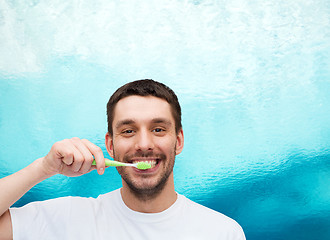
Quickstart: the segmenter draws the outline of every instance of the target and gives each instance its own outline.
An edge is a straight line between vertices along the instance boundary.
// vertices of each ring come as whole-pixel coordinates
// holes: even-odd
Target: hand
[[[73,177],[80,176],[89,172],[96,169],[101,176],[104,172],[105,166],[105,162],[103,153],[100,147],[97,146],[89,141],[85,139],[80,139],[76,137],[71,139],[66,139],[55,143],[52,147],[50,151],[42,160],[42,165],[46,175],[51,176],[57,174],[62,174],[66,176]],[[92,163],[95,156],[96,166],[93,166]]]

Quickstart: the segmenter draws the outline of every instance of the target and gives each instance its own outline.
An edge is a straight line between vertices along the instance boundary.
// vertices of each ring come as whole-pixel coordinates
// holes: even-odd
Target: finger
[[[86,146],[95,158],[96,166],[98,173],[98,174],[102,175],[104,173],[105,167],[105,162],[103,153],[101,148],[92,143],[86,139],[81,140],[83,141]]]
[[[83,162],[84,162],[84,158],[82,154],[80,153],[79,149],[77,149],[73,143],[72,139],[66,139],[62,141],[61,140],[62,150],[62,162],[68,166],[69,166],[71,171],[75,172],[79,172]]]
[[[76,148],[72,143],[73,149],[72,148],[73,154],[73,162],[71,166],[71,170],[74,172],[80,172],[80,170],[85,160],[84,156],[83,155],[79,150],[80,149]]]
[[[74,160],[74,155],[72,150],[72,146],[70,146],[70,144],[68,140],[64,140],[59,142],[58,142],[53,145],[52,149],[54,149],[55,154],[56,158],[57,158],[66,165],[68,166],[72,165],[72,164]]]
[[[83,161],[81,167],[79,171],[80,172],[83,174],[85,174],[89,172],[91,168],[93,160],[93,155],[83,141],[78,138],[72,138],[71,140],[75,147],[79,150],[83,157]]]

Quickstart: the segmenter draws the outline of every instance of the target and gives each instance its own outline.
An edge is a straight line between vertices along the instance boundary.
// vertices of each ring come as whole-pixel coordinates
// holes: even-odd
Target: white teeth
[[[145,161],[141,161],[147,163],[151,165],[151,168],[155,167],[157,163],[157,161],[155,160],[149,160]],[[133,160],[133,164],[135,164],[139,162],[142,162],[140,161],[136,161],[138,160],[134,161]]]

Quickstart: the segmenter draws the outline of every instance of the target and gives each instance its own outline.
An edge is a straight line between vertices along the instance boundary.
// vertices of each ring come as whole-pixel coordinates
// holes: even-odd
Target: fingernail
[[[100,168],[99,171],[99,175],[102,175],[104,172],[104,168]]]

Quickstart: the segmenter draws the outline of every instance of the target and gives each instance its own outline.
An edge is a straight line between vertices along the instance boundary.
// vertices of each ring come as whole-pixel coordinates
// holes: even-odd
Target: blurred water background
[[[177,93],[182,105],[185,137],[185,150],[177,158],[175,168],[176,190],[189,198],[232,217],[242,225],[248,239],[330,239],[330,24],[330,2],[326,0],[313,0],[290,1],[278,0],[262,1],[225,0],[219,1],[198,0],[144,1],[90,1],[2,0],[0,4],[0,178],[14,173],[48,152],[54,142],[75,136],[88,139],[101,147],[107,155],[104,144],[106,129],[106,104],[113,91],[126,82],[138,79],[151,78],[165,83]],[[105,175],[99,176],[94,172],[78,178],[55,176],[39,184],[14,205],[21,206],[29,202],[70,195],[95,196],[121,187],[121,180],[115,169],[107,169]]]

